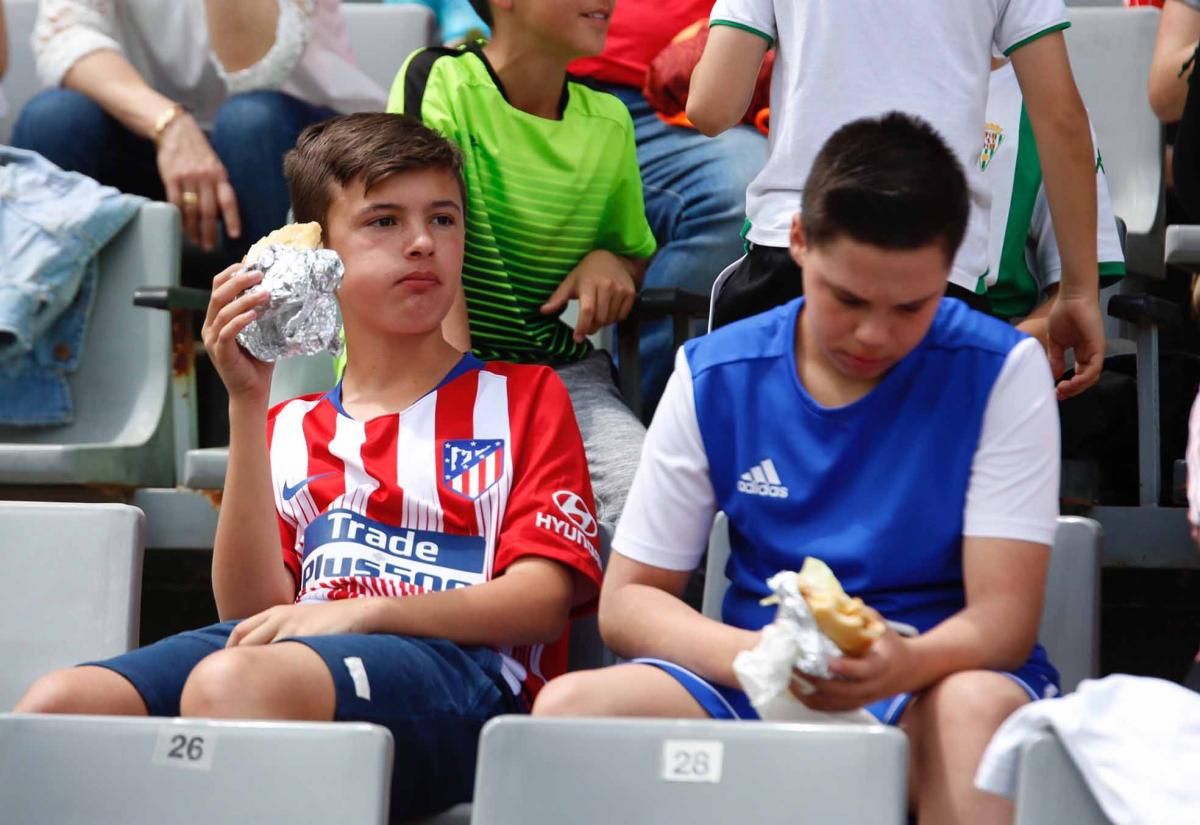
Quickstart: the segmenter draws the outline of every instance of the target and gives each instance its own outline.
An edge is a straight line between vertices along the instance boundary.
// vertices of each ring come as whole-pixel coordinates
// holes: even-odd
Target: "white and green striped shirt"
[[[1040,302],[1045,291],[1060,281],[1062,265],[1048,205],[1037,147],[1015,72],[1010,63],[992,73],[989,89],[984,144],[976,165],[986,178],[992,193],[988,250],[989,272],[988,296],[994,311],[1003,318],[1027,316]],[[1125,265],[1099,148],[1096,158],[1097,205],[1097,248],[1102,286],[1125,275]]]

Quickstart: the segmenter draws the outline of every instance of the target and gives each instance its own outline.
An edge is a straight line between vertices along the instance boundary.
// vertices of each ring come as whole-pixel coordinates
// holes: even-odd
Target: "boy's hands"
[[[792,693],[805,705],[813,710],[831,712],[856,710],[876,701],[911,690],[915,668],[909,640],[902,638],[889,626],[884,636],[876,640],[868,653],[859,658],[843,657],[831,661],[830,666],[835,678],[823,681],[804,674],[796,675],[814,687],[815,692],[807,693],[793,680]]]
[[[1057,378],[1065,372],[1065,351],[1073,348],[1075,359],[1075,374],[1070,380],[1057,382],[1057,398],[1061,400],[1078,394],[1095,384],[1102,372],[1106,342],[1098,299],[1095,294],[1076,297],[1066,294],[1065,288],[1056,299],[1048,317],[1048,354],[1053,375]]]
[[[317,604],[297,604],[272,607],[240,622],[233,630],[227,642],[226,648],[240,646],[264,645],[283,639],[310,636],[320,636],[369,632],[365,622],[371,600],[365,597]]]
[[[267,291],[242,295],[245,290],[262,280],[262,272],[243,269],[241,264],[234,264],[216,276],[202,331],[202,338],[207,351],[229,393],[231,401],[241,399],[266,401],[269,393],[273,365],[258,360],[245,351],[236,340],[236,335],[255,319],[258,308],[270,300]]]
[[[635,275],[640,265],[605,250],[593,250],[571,271],[541,308],[542,314],[556,314],[561,312],[571,298],[579,298],[579,311],[575,327],[574,341],[581,342],[589,335],[608,325],[626,319],[636,299],[637,287]]]

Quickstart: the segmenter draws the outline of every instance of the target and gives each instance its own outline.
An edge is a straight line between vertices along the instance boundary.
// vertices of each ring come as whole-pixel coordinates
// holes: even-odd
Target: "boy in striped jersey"
[[[354,360],[334,390],[266,407],[272,369],[240,349],[234,336],[251,321],[264,295],[246,292],[262,275],[232,267],[217,276],[204,328],[204,341],[230,393],[230,461],[214,549],[213,587],[222,623],[176,636],[113,659],[50,674],[31,687],[17,711],[367,721],[388,726],[396,742],[391,808],[398,817],[432,812],[470,797],[478,732],[491,715],[525,711],[544,682],[566,669],[567,616],[593,604],[600,578],[597,530],[582,444],[562,382],[547,367],[485,364],[452,348],[442,337],[441,324],[457,293],[463,246],[461,156],[448,141],[412,120],[382,113],[336,118],[305,130],[285,164],[297,221],[320,221],[327,246],[341,254],[347,272],[337,294]]]
[[[468,202],[462,300],[446,319],[446,339],[483,359],[553,365],[568,388],[584,439],[601,522],[615,526],[635,470],[645,430],[617,393],[610,357],[594,351],[586,336],[627,317],[656,242],[645,214],[631,115],[620,99],[568,79],[567,66],[574,58],[597,54],[604,46],[613,0],[471,0],[494,34],[487,44],[471,43],[459,49],[430,48],[411,54],[398,72],[389,97],[388,111],[410,114],[462,147]],[[571,298],[580,301],[574,330],[557,318]]]

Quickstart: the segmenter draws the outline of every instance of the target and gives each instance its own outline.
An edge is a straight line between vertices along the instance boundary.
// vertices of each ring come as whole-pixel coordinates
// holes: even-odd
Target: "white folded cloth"
[[[1011,798],[1015,797],[1021,746],[1038,733],[1050,729],[1059,737],[1106,816],[1116,825],[1196,825],[1200,820],[1200,695],[1164,680],[1115,674],[1100,680],[1085,680],[1074,693],[1064,697],[1034,702],[1020,709],[1000,727],[985,752],[976,776],[977,788]]]

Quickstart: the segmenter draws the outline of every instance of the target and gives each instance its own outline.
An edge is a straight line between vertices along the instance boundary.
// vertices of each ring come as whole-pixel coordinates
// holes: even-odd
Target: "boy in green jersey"
[[[601,521],[615,526],[638,461],[644,428],[619,397],[609,356],[593,350],[586,336],[627,316],[633,304],[647,260],[655,252],[655,239],[646,219],[630,114],[619,99],[567,79],[566,67],[573,59],[602,51],[614,0],[478,0],[474,6],[493,29],[493,40],[452,49],[432,48],[413,53],[404,63],[392,87],[387,111],[410,114],[458,143],[464,152],[468,202],[462,298],[443,326],[448,341],[485,359],[553,365],[568,387],[584,439]],[[579,299],[579,314],[573,329],[558,318],[570,299]]]

